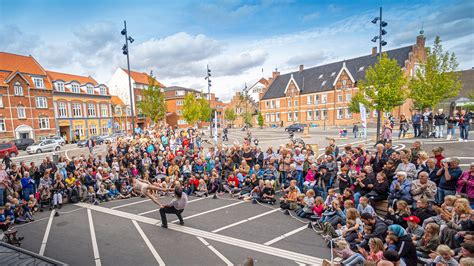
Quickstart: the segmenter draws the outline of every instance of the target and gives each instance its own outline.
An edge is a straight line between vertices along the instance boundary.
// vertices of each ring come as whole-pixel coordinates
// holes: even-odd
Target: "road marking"
[[[234,264],[231,262],[217,250],[205,240],[201,237],[197,237],[198,241],[199,240],[206,246],[222,260],[225,264],[229,266]]]
[[[91,238],[93,249],[95,264],[97,266],[101,266],[100,256],[99,253],[96,236],[95,233],[91,211],[92,210],[88,208],[87,211],[89,224],[90,230]]]
[[[295,264],[296,262],[298,266],[306,266],[306,264],[295,261]]]
[[[184,220],[188,220],[192,218],[196,217],[213,212],[230,207],[240,204],[245,203],[244,201],[240,201],[235,203],[227,205],[213,209],[203,212],[192,215],[191,216],[183,217]],[[171,222],[173,223],[177,222],[180,220],[175,220]]]
[[[164,262],[157,252],[148,238],[139,225],[135,220],[132,220],[132,222],[143,239],[145,243],[149,249],[160,266],[164,266],[165,264]]]
[[[36,219],[33,221],[31,221],[28,223],[21,224],[15,225],[16,228],[24,226],[33,224],[40,221],[48,219],[50,217],[42,217],[44,218]],[[60,215],[67,214],[78,211],[78,210],[82,210],[84,208],[78,208],[70,211],[64,212],[58,212]]]
[[[460,157],[454,156],[456,157],[463,160],[474,160],[474,157]]]
[[[297,261],[303,263],[311,265],[322,265],[322,259],[315,257],[295,252],[273,247],[235,238],[217,234],[185,226],[171,224],[168,224],[168,229],[192,235],[238,247],[274,256],[293,261]],[[77,203],[76,206],[84,207],[90,209],[104,213],[124,218],[158,226],[159,220],[136,215],[117,210],[114,210],[99,206],[82,203]],[[165,230],[164,228],[159,230]]]
[[[57,209],[53,209],[51,212],[46,229],[42,242],[39,253],[39,255],[43,256],[44,254],[47,242],[51,227],[52,223],[56,210]]]
[[[265,243],[263,244],[268,246],[273,244],[287,237],[297,233],[303,230],[309,226],[305,225],[301,227],[289,232],[284,234]]]
[[[141,216],[142,215],[154,212],[159,211],[160,208],[156,209],[155,209],[148,211],[137,214]],[[187,202],[190,203],[195,202],[197,201],[207,199],[204,197],[202,198],[198,198]]]
[[[124,207],[133,205],[142,203],[147,202],[152,200],[149,199],[145,199],[147,200],[143,200],[130,203],[122,205],[116,206],[109,209],[116,209]]]
[[[253,220],[264,216],[274,212],[279,211],[278,207],[277,209],[272,210],[264,213],[262,213],[258,215],[245,219],[234,223],[217,229],[212,231],[212,233],[216,233],[224,230],[237,225]]]

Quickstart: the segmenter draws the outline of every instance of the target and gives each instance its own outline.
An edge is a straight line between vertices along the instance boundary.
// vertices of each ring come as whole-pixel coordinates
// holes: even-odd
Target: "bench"
[[[388,209],[388,201],[386,200],[382,200],[384,201],[380,201],[376,202],[374,208],[377,215],[384,217],[386,216]]]

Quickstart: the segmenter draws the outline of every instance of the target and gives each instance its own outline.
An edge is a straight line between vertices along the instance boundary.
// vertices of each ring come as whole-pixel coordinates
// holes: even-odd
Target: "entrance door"
[[[25,139],[29,138],[29,133],[20,133],[19,136],[20,134],[20,139]]]

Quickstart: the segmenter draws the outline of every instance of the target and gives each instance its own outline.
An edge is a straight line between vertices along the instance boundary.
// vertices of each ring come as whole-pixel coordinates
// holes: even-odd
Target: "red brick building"
[[[31,138],[37,140],[53,135],[57,134],[54,116],[52,84],[42,66],[31,56],[26,56],[2,52],[0,52],[0,140],[4,141],[21,138]]]
[[[358,89],[357,82],[365,77],[365,71],[377,62],[379,55],[375,47],[371,54],[359,57],[305,69],[302,64],[297,71],[281,75],[275,71],[269,80],[270,84],[268,88],[262,92],[262,96],[259,103],[259,108],[263,116],[266,125],[286,125],[296,123],[327,125],[349,125],[355,122],[359,122],[360,116],[349,111],[349,103]],[[418,36],[414,45],[386,51],[389,58],[395,59],[402,68],[407,77],[412,77],[417,69],[426,61],[425,42],[424,35]],[[413,101],[408,100],[401,106],[396,108],[391,112],[394,117],[398,117],[402,114],[410,115]],[[372,111],[368,118],[374,118],[375,114],[372,106],[368,106]]]
[[[182,115],[182,111],[184,106],[185,96],[190,93],[194,94],[196,98],[204,97],[202,93],[198,91],[193,89],[176,86],[165,87],[164,89],[167,112],[166,117],[166,123],[173,127],[186,128],[193,125],[189,125]]]

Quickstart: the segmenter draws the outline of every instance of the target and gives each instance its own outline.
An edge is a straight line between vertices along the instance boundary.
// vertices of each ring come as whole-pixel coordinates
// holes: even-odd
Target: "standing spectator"
[[[418,110],[415,110],[414,114],[412,116],[412,123],[414,131],[414,137],[419,137],[421,133],[421,116]]]
[[[297,173],[296,179],[297,179],[298,188],[300,189],[300,192],[303,188],[303,164],[305,160],[305,158],[303,154],[301,154],[301,150],[300,148],[296,148],[295,150],[295,154],[293,158],[295,162],[296,166],[295,168]]]
[[[399,133],[398,138],[400,139],[401,137],[405,138],[406,132],[408,131],[409,127],[408,121],[405,115],[403,113],[400,117],[400,122]]]
[[[352,131],[355,139],[358,137],[359,133],[359,128],[357,123],[354,123],[354,125]]]
[[[470,113],[467,113],[466,110],[461,110],[461,114],[460,112],[459,117],[460,137],[459,141],[467,141],[469,137],[469,132],[471,116]]]
[[[93,139],[92,140],[92,136],[87,142],[87,146],[89,149],[90,154],[93,154],[93,149],[95,145],[95,143]]]
[[[4,206],[6,195],[6,191],[9,186],[9,178],[7,173],[4,168],[3,164],[0,164],[0,207],[3,206]]]
[[[443,109],[438,109],[437,113],[434,116],[435,134],[435,138],[443,138],[443,134],[445,122],[446,118],[444,112],[443,114]]]
[[[393,128],[391,122],[388,120],[386,120],[383,129],[382,134],[382,138],[384,143],[391,142],[392,140],[392,132]]]
[[[432,112],[428,109],[430,108],[425,108],[425,109],[422,115],[422,137],[425,138],[429,138],[430,136],[433,119],[433,117]]]
[[[438,189],[437,194],[437,203],[442,204],[445,196],[450,195],[455,195],[457,182],[459,178],[462,174],[462,170],[459,166],[460,160],[454,157],[449,159],[443,160],[442,167],[438,170],[437,175],[440,176],[440,180]]]
[[[3,159],[2,160],[2,164],[5,164],[5,168],[6,170],[10,170],[11,169],[12,161],[10,157],[8,152],[6,152]]]
[[[450,115],[447,119],[447,140],[455,140],[455,130],[457,126],[459,119],[457,110],[454,110],[452,115]]]

